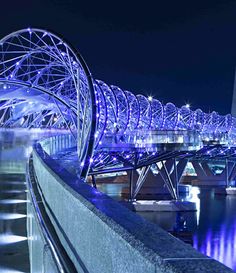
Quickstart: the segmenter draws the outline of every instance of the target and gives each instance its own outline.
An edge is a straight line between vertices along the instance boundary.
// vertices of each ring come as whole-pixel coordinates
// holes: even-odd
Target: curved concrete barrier
[[[153,224],[148,222],[139,216],[130,211],[112,199],[79,180],[56,163],[48,154],[44,152],[40,144],[36,144],[33,151],[33,163],[35,174],[37,178],[43,202],[49,217],[64,248],[75,266],[78,272],[100,273],[132,273],[183,272],[187,273],[202,272],[234,272],[220,263],[198,252],[190,246],[177,239]],[[31,253],[32,258],[35,253]]]

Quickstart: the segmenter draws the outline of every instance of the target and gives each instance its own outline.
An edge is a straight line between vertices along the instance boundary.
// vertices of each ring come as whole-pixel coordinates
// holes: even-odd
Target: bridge
[[[207,175],[208,168],[206,161],[219,161],[225,164],[224,176],[227,186],[235,179],[236,173],[235,159],[236,155],[236,118],[230,114],[223,116],[215,112],[205,113],[200,109],[192,110],[188,104],[179,108],[170,102],[165,104],[150,96],[138,95],[118,87],[93,78],[83,58],[73,46],[62,37],[49,31],[33,28],[29,28],[12,33],[0,40],[0,126],[4,128],[53,128],[61,130],[62,136],[40,142],[41,148],[35,148],[39,152],[33,155],[37,169],[42,163],[39,159],[42,148],[49,157],[64,149],[73,148],[77,153],[77,178],[84,182],[91,175],[93,185],[96,189],[96,176],[107,173],[126,172],[131,185],[128,190],[129,198],[133,203],[141,191],[154,191],[152,183],[157,180],[164,184],[174,200],[179,200],[179,182],[187,163],[191,161],[197,173]],[[36,170],[38,179],[43,179],[43,174]],[[39,189],[44,190],[42,183]],[[84,272],[87,270],[80,264]]]
[[[137,177],[131,184],[130,198],[134,199],[144,183],[147,175],[153,168],[158,169],[173,198],[178,199],[177,186],[187,161],[194,160],[195,171],[200,175],[209,171],[202,161],[217,160],[224,161],[226,166],[225,182],[234,180],[236,170],[234,165],[236,138],[236,118],[230,114],[223,116],[215,112],[205,113],[200,109],[192,110],[188,104],[178,108],[172,103],[164,104],[151,96],[137,95],[113,85],[109,85],[102,81],[93,79],[86,64],[79,53],[68,43],[62,38],[44,30],[28,28],[11,34],[2,39],[0,43],[0,95],[1,103],[0,108],[1,118],[0,123],[2,127],[45,128],[56,128],[67,129],[77,143],[79,176],[85,180],[88,173],[94,176],[101,173],[123,171],[135,172]],[[173,162],[166,167],[168,160]],[[141,169],[141,173],[137,173],[136,169]],[[155,164],[160,161],[162,166]]]

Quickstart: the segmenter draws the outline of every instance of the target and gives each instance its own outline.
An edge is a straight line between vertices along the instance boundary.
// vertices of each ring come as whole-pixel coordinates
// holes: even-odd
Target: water
[[[236,269],[236,196],[228,196],[218,195],[214,194],[213,189],[209,190],[201,190],[201,193],[199,197],[200,201],[200,212],[199,223],[193,233],[193,246],[201,252],[223,263],[235,271]]]

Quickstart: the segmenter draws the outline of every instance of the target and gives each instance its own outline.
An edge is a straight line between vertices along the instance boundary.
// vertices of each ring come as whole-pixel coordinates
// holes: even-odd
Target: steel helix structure
[[[180,108],[177,107],[172,103],[163,104],[158,100],[150,96],[138,95],[134,95],[132,92],[125,90],[113,85],[108,85],[102,81],[95,79],[94,84],[96,99],[98,126],[96,134],[97,138],[96,147],[103,138],[105,134],[114,133],[118,130],[125,134],[129,134],[135,131],[145,131],[149,130],[157,131],[170,130],[168,131],[185,130],[195,130],[202,134],[210,135],[212,134],[219,135],[227,132],[228,135],[233,137],[236,132],[236,119],[230,114],[222,116],[214,111],[211,113],[204,113],[201,109],[191,110],[189,105],[185,105]]]
[[[92,78],[88,69],[81,55],[67,42],[61,37],[45,30],[29,28],[14,32],[0,40],[0,98],[1,102],[0,109],[1,116],[0,121],[2,127],[25,127],[29,128],[36,127],[63,128],[68,129],[77,141],[78,153],[79,162],[84,162],[88,156],[91,156],[93,152],[93,137],[96,126],[96,111],[93,105],[95,101]],[[81,175],[86,177],[87,168],[83,167],[81,170]]]
[[[201,140],[215,140],[223,138],[231,145],[235,145],[236,125],[236,118],[229,115],[222,116],[215,112],[205,113],[200,109],[192,110],[187,104],[179,108],[170,102],[165,104],[150,96],[138,95],[113,85],[109,85],[100,80],[93,79],[87,65],[78,51],[62,37],[50,31],[33,28],[28,28],[11,33],[0,40],[0,127],[46,128],[57,128],[66,129],[72,134],[76,141],[80,172],[80,177],[86,177],[89,168],[102,168],[111,164],[117,164],[119,158],[136,160],[132,148],[139,148],[143,163],[158,151],[152,147],[159,142],[153,138],[160,134],[163,140],[166,136],[163,132],[174,135],[178,132],[192,132],[197,133]]]

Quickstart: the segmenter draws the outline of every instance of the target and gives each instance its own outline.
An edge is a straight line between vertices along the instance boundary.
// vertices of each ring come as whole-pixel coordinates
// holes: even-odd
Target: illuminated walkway
[[[32,149],[32,144],[36,138],[37,139],[43,136],[45,137],[57,133],[54,131],[47,131],[33,130],[29,131],[24,129],[12,130],[8,130],[0,129],[0,273],[25,273],[30,271],[28,243],[27,237],[26,220],[27,211],[26,207],[27,203],[27,189],[25,173],[26,165],[29,154]]]
[[[0,272],[4,273],[25,272],[29,272],[29,258],[27,237],[26,230],[26,186],[24,180],[20,180],[19,177],[9,175],[4,178],[0,178],[0,205],[1,209],[0,216],[1,227],[0,244]]]
[[[1,142],[0,153],[0,273],[12,273],[29,272],[30,267],[29,262],[29,256],[27,235],[26,226],[26,203],[27,205],[25,174],[24,175],[26,161],[24,149],[27,151],[27,147],[21,147],[25,145],[24,136],[22,139],[22,143],[19,143],[19,138],[15,138],[13,132],[1,132],[0,133]]]

